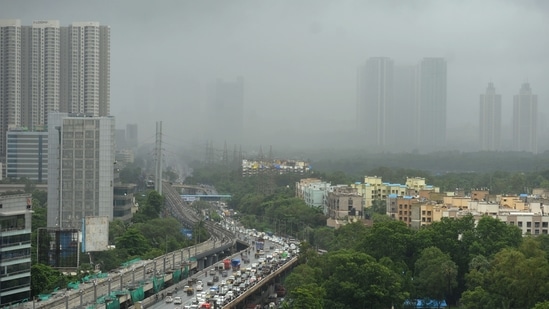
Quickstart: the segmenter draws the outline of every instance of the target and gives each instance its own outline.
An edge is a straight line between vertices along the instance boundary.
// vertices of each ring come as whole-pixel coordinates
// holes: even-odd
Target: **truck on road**
[[[229,270],[231,267],[231,261],[229,259],[225,259],[224,261],[223,259],[224,268],[225,270]]]
[[[234,271],[238,271],[240,268],[241,263],[240,259],[235,258],[234,257],[231,261],[232,270]]]

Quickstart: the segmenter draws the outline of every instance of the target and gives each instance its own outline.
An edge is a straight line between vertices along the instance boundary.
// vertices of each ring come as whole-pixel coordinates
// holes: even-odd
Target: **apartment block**
[[[327,202],[328,217],[335,219],[351,218],[355,217],[360,219],[363,217],[362,196],[357,193],[356,189],[347,186],[345,187],[336,187],[333,191],[328,193]]]
[[[2,245],[0,249],[0,304],[7,307],[11,304],[31,299],[31,237],[32,203],[30,194],[22,195],[9,195],[0,197],[0,239]]]

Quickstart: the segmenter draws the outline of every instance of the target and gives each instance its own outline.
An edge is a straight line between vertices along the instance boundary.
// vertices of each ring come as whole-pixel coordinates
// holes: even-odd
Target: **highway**
[[[165,290],[165,292],[163,293],[172,292],[174,297],[178,296],[182,298],[182,305],[176,305],[172,303],[165,303],[165,301],[161,299],[153,305],[146,307],[153,309],[173,309],[177,307],[184,309],[186,305],[190,306],[193,300],[197,300],[196,289],[194,295],[188,296],[183,289],[183,287],[188,284],[186,279],[177,285],[179,291],[175,292],[173,286]],[[255,256],[253,248],[249,248],[246,252],[250,252],[246,254],[250,259],[250,263],[241,263],[241,270],[251,267],[252,264],[260,262]],[[203,292],[207,292],[211,286],[207,286],[207,282],[211,279],[210,275],[205,276],[204,272],[202,271],[191,277],[203,281]],[[283,250],[283,245],[270,241],[265,241],[265,248],[273,247],[273,250],[268,249],[265,254],[271,253],[274,249]],[[217,271],[216,273],[219,277],[219,281],[214,283],[214,285],[221,286],[221,282],[228,278],[221,277],[221,276]],[[254,285],[263,283],[260,279],[249,286],[248,290]],[[229,269],[228,276],[234,276],[236,273]],[[241,254],[237,253],[231,257],[241,258]],[[212,266],[207,268],[208,271],[214,267]],[[259,273],[258,275],[258,279],[262,277]]]
[[[165,276],[165,281],[171,279],[171,274],[167,273],[174,265],[176,269],[184,262],[188,262],[190,258],[221,247],[234,245],[237,237],[231,232],[218,225],[208,221],[204,221],[205,226],[209,230],[211,237],[204,242],[197,245],[172,252],[149,261],[143,261],[127,267],[119,273],[109,272],[107,278],[98,279],[94,282],[80,285],[79,290],[71,290],[63,289],[59,290],[48,300],[33,303],[29,302],[25,304],[25,308],[62,309],[79,308],[87,304],[93,304],[96,299],[104,295],[108,295],[110,286],[110,291],[125,291],[136,283],[150,278],[154,273],[155,264],[156,270]],[[166,200],[166,207],[169,213],[180,221],[183,225],[190,227],[202,220],[194,211],[184,203],[175,189],[165,182],[163,187]],[[119,297],[120,302],[125,301],[129,295]],[[199,267],[195,263],[192,267]]]

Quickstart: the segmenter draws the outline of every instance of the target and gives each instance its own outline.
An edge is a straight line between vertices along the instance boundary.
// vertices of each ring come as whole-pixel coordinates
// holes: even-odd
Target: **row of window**
[[[539,228],[540,226],[544,228],[548,228],[549,226],[549,222],[534,222],[534,226],[535,228]],[[531,221],[527,221],[526,223],[526,227],[532,227],[532,223]],[[518,221],[517,224],[518,227],[523,227],[523,221]],[[509,221],[510,226],[511,225],[513,225],[516,223],[513,221]]]

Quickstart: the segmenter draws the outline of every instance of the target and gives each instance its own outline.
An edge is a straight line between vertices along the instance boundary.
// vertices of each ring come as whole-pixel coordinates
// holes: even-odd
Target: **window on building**
[[[542,222],[542,226],[543,228],[547,228],[548,226],[548,222]]]
[[[540,222],[535,222],[534,225],[535,228],[539,228],[540,226]]]
[[[528,221],[530,222],[527,222],[527,227],[531,227],[532,223],[531,225],[532,222]]]
[[[523,226],[523,222],[522,221],[518,221],[518,227],[522,227]]]

